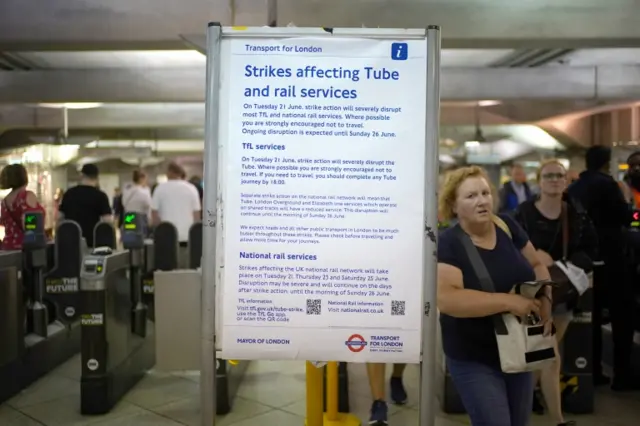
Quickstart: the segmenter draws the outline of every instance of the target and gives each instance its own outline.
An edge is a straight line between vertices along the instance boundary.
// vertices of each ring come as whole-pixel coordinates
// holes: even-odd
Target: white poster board
[[[219,117],[221,162],[219,203],[223,203],[218,244],[224,254],[221,293],[217,305],[223,358],[232,359],[307,359],[358,362],[419,362],[421,349],[424,231],[426,91],[427,81],[427,39],[308,37],[284,38],[228,38],[221,46]]]

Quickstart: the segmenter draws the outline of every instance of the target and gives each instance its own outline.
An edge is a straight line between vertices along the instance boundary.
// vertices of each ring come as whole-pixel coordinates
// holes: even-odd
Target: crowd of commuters
[[[148,230],[162,222],[172,223],[178,231],[179,243],[185,253],[188,239],[188,230],[193,223],[201,220],[202,214],[203,186],[201,177],[195,176],[187,181],[184,169],[176,163],[170,162],[167,168],[167,181],[149,187],[147,174],[141,170],[133,170],[131,183],[126,184],[123,190],[116,188],[112,200],[99,187],[99,168],[94,164],[86,164],[81,168],[79,183],[65,191],[59,188],[56,190],[53,201],[53,216],[56,224],[64,220],[71,220],[77,222],[88,247],[94,247],[93,229],[100,222],[111,222],[118,228],[122,225],[124,212],[137,212],[147,224]],[[4,250],[16,250],[21,248],[24,234],[22,219],[25,212],[38,211],[45,215],[45,210],[32,191],[27,190],[28,176],[26,168],[18,163],[3,167],[0,177],[0,189],[11,191],[2,199],[1,207],[0,226],[4,228],[5,234],[0,246]]]
[[[553,294],[548,287],[535,300],[511,293],[516,284],[531,280],[547,280],[558,261],[570,262],[593,279],[593,360],[591,364],[595,386],[610,384],[613,391],[632,391],[640,389],[640,382],[631,367],[634,326],[634,284],[637,280],[638,259],[633,257],[636,234],[629,229],[634,209],[640,209],[640,151],[628,157],[628,172],[622,183],[611,177],[611,149],[597,146],[586,152],[586,170],[579,175],[566,169],[560,161],[553,159],[542,162],[537,172],[537,192],[532,191],[521,165],[511,167],[511,179],[496,193],[484,169],[475,166],[459,168],[448,173],[441,186],[439,201],[439,219],[447,224],[438,239],[438,304],[444,353],[448,370],[474,426],[527,426],[533,412],[540,414],[548,411],[552,424],[560,426],[576,425],[576,421],[567,421],[563,415],[560,382],[561,361],[559,348],[579,299],[554,303]],[[538,315],[547,332],[551,323],[555,339],[555,359],[534,372],[506,373],[502,371],[492,315],[508,313],[521,317],[531,314]],[[387,426],[384,364],[370,364],[368,370],[373,400],[369,425]],[[486,293],[457,234],[460,228],[472,241],[493,282],[496,293]],[[608,310],[613,336],[613,376],[611,381],[602,372],[602,326],[606,320],[603,315]],[[389,384],[392,403],[406,404],[408,397],[402,381],[403,366],[395,365]]]
[[[477,166],[462,167],[448,173],[442,185],[439,201],[439,218],[452,225],[440,233],[438,244],[438,305],[446,365],[474,426],[527,426],[532,412],[548,412],[555,425],[575,425],[564,418],[559,379],[561,362],[559,347],[578,301],[554,303],[550,286],[532,300],[512,291],[515,284],[529,281],[550,279],[550,272],[559,261],[568,261],[593,277],[593,373],[595,386],[609,384],[614,391],[640,390],[640,382],[631,367],[634,326],[634,282],[637,278],[636,242],[628,227],[632,220],[634,209],[640,209],[640,150],[628,158],[628,173],[621,183],[610,175],[611,149],[593,146],[586,152],[586,170],[577,176],[568,172],[560,161],[553,159],[542,162],[536,176],[538,191],[533,193],[520,166],[511,167],[511,178],[497,194],[485,171]],[[147,218],[150,229],[164,221],[176,226],[180,246],[185,250],[190,226],[202,218],[203,186],[199,176],[187,180],[183,167],[173,162],[166,169],[167,181],[149,188],[146,174],[139,170],[134,171],[131,184],[116,193],[110,207],[108,196],[98,188],[99,170],[94,164],[83,165],[79,185],[56,194],[57,220],[72,220],[77,222],[89,247],[93,247],[93,229],[99,221],[115,221],[119,224],[125,211],[134,211]],[[539,317],[546,334],[555,333],[555,359],[534,372],[506,373],[502,371],[492,316],[505,313],[525,317],[533,313]],[[29,175],[21,164],[5,166],[0,175],[0,189],[11,190],[2,201],[0,223],[5,229],[2,250],[20,249],[24,235],[22,216],[29,211],[45,212],[35,194],[27,189]],[[367,368],[373,400],[369,425],[387,426],[385,364],[368,364]],[[467,235],[477,250],[493,282],[495,293],[486,292],[460,239],[456,237],[461,232]],[[614,354],[612,381],[602,373],[602,327],[606,310],[611,323]],[[402,378],[405,365],[396,364],[389,383],[391,400],[396,404],[405,404],[409,399]]]

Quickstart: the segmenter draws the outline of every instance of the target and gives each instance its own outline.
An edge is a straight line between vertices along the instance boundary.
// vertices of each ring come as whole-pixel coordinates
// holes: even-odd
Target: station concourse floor
[[[86,417],[79,415],[79,389],[80,361],[79,354],[20,394],[0,406],[0,426],[82,426],[86,425],[107,426],[200,426],[199,411],[199,372],[169,373],[150,372],[107,416]],[[232,412],[228,415],[219,417],[216,426],[303,426],[305,406],[305,368],[303,362],[261,362],[251,362],[238,393]],[[640,393],[619,394],[603,389],[596,396],[596,415],[567,417],[578,421],[578,426],[632,426],[640,424]],[[389,426],[418,426],[417,395],[418,367],[410,364],[405,373],[405,382],[409,396],[409,404],[402,407],[390,405]],[[363,426],[367,424],[368,412],[371,402],[364,364],[350,364],[349,369],[351,411],[361,418]],[[440,413],[435,426],[456,426],[469,425],[468,417],[461,415],[448,415]],[[531,426],[552,425],[551,419],[533,414]]]

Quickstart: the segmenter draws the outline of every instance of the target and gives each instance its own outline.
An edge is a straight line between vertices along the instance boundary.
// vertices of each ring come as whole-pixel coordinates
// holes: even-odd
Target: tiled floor
[[[0,407],[0,426],[82,426],[86,425],[107,426],[176,426],[180,425],[199,426],[199,378],[197,373],[172,374],[162,373],[151,373],[136,386],[107,416],[87,417],[79,415],[79,358],[75,357],[19,395]],[[216,426],[304,426],[305,397],[304,390],[304,362],[255,362],[250,365],[231,414],[218,419]],[[597,396],[597,415],[575,417],[580,426],[632,426],[640,424],[640,394],[616,395],[608,391],[601,391]],[[390,406],[390,426],[410,426],[418,424],[417,395],[417,368],[411,365],[406,371],[406,381],[410,396],[410,404],[405,407]],[[350,365],[350,394],[353,413],[366,421],[370,400],[369,390],[363,365]],[[436,426],[456,426],[469,425],[466,416],[452,416],[440,414]],[[532,421],[532,426],[545,426],[553,424],[548,418],[535,416]]]

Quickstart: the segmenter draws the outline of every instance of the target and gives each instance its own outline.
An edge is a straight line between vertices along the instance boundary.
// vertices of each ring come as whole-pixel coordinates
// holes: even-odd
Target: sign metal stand
[[[220,110],[226,105],[220,105],[220,89],[221,63],[225,60],[221,56],[222,39],[236,37],[254,37],[277,38],[309,37],[304,28],[257,28],[259,35],[246,28],[224,28],[218,23],[210,23],[207,32],[207,55],[205,129],[205,153],[204,157],[205,185],[203,225],[202,299],[201,372],[201,425],[206,426],[215,425],[216,379],[216,287],[219,283],[219,239],[216,233],[219,229],[218,220],[224,215],[219,186],[222,168],[219,163],[219,147],[228,142],[220,140]],[[424,233],[423,252],[423,302],[420,383],[420,426],[435,426],[435,404],[436,394],[435,385],[437,312],[436,301],[437,289],[436,262],[437,205],[440,90],[440,30],[438,26],[429,26],[421,33],[427,40],[426,121],[424,171],[425,188],[424,205],[425,218],[424,229],[415,231]],[[386,39],[402,39],[402,30],[382,29],[344,29],[352,37]]]

